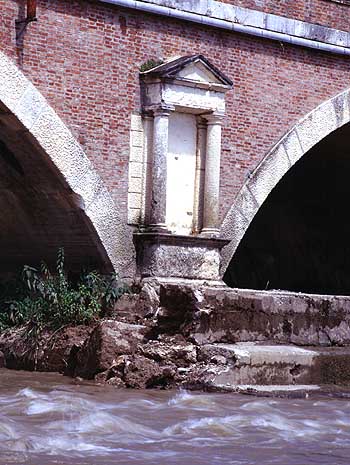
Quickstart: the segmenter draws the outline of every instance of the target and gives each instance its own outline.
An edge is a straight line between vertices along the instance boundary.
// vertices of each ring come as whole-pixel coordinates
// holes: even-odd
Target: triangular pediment
[[[199,61],[194,63],[189,64],[177,73],[176,77],[180,78],[189,79],[194,81],[211,83],[222,84],[222,82],[205,66]]]
[[[176,79],[189,82],[188,83],[197,83],[223,86],[231,88],[233,84],[231,80],[228,78],[212,64],[202,55],[193,55],[174,59],[160,65],[141,74],[150,77],[156,77],[162,79]]]

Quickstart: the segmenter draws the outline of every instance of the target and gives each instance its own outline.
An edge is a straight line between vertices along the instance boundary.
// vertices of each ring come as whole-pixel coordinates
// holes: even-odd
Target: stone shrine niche
[[[142,242],[156,240],[158,253],[162,249],[162,257],[168,257],[169,250],[176,250],[176,236],[186,250],[200,246],[199,242],[185,245],[186,238],[219,238],[219,197],[221,138],[221,127],[225,113],[225,93],[232,88],[232,82],[225,76],[202,55],[194,55],[173,59],[140,74],[142,103],[142,114],[132,116],[131,139],[131,150],[129,170],[129,223],[137,225],[143,235]],[[159,265],[160,256],[156,254],[147,260],[156,260]],[[158,246],[162,241],[168,242],[163,248]],[[148,244],[148,250],[153,248]]]

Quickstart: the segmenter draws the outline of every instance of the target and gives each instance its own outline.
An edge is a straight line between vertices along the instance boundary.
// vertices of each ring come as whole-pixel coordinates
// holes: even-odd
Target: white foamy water
[[[0,370],[0,465],[20,464],[27,465],[241,465],[310,465],[314,464],[337,465],[350,463],[350,403],[346,400],[307,400],[258,398],[229,394],[212,394],[181,392],[120,390],[90,385],[76,385],[72,380],[57,375],[17,372]]]

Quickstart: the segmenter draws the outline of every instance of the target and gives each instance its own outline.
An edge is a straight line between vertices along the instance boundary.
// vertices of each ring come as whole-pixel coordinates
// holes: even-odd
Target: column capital
[[[142,117],[143,119],[148,121],[149,120],[153,120],[153,113],[149,112],[144,112],[142,115]]]
[[[153,109],[153,115],[154,117],[159,116],[169,116],[174,110],[175,112],[175,106],[171,105],[167,105],[163,104],[158,107]]]
[[[220,127],[223,123],[225,118],[225,115],[221,113],[216,113],[214,112],[209,114],[203,115],[203,118],[207,121],[207,125],[220,125]]]
[[[200,116],[197,116],[196,120],[198,130],[199,129],[205,129],[207,126],[207,122],[203,117],[201,114]]]

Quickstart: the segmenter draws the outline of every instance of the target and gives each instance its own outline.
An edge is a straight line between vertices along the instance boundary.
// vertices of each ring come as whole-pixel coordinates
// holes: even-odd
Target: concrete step
[[[306,294],[284,291],[262,291],[238,289],[232,289],[226,286],[214,286],[177,282],[163,282],[160,287],[160,302],[159,323],[162,331],[182,334],[200,344],[219,342],[273,341],[280,344],[290,344],[318,346],[350,345],[350,296],[338,296]]]
[[[326,385],[238,385],[228,391],[235,392],[240,394],[249,395],[260,397],[299,398],[327,398],[346,399],[350,399],[350,386]],[[222,389],[226,392],[227,392],[227,389]]]
[[[191,376],[194,385],[200,382],[209,389],[238,391],[240,386],[256,386],[279,385],[288,386],[302,385],[305,391],[305,385],[311,386],[334,385],[350,386],[350,348],[332,347],[299,347],[291,345],[278,345],[255,343],[248,343],[226,344],[221,343],[217,344],[206,344],[199,348],[198,357],[201,363],[195,367]]]

